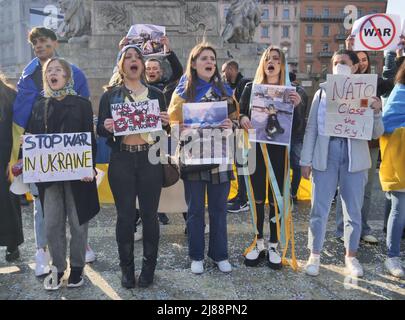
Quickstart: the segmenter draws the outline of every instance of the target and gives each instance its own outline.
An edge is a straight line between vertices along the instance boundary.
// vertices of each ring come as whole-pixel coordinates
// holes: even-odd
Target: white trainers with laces
[[[96,256],[93,250],[91,249],[89,245],[87,245],[86,250],[85,262],[88,263],[94,262],[96,260]]]
[[[308,275],[313,276],[317,276],[319,275],[320,259],[320,255],[317,255],[311,254],[306,264],[305,269],[305,273]]]
[[[387,258],[384,263],[385,266],[389,272],[392,276],[400,278],[404,277],[404,271],[402,267],[400,257],[393,257],[391,258]]]
[[[246,266],[250,266],[253,267],[258,265],[261,259],[265,257],[265,249],[266,251],[264,240],[262,237],[261,239],[257,239],[256,244],[256,245],[245,257],[245,258],[244,262]]]
[[[202,274],[204,271],[203,260],[198,261],[194,260],[192,260],[191,267],[191,272],[195,274]]]
[[[282,261],[281,256],[277,249],[278,245],[278,243],[273,243],[269,242],[268,255],[268,265],[271,269],[278,270],[282,268]]]
[[[50,256],[48,251],[46,251],[42,248],[37,250],[35,257],[36,264],[35,269],[35,275],[38,277],[49,273],[50,269],[49,262],[50,264]]]
[[[369,244],[376,245],[379,243],[378,239],[374,236],[370,234],[368,235],[363,236],[362,235],[361,240]]]
[[[345,256],[345,263],[347,272],[353,277],[362,277],[364,273],[363,270],[363,269],[357,258],[353,257],[349,257]]]
[[[223,261],[215,262],[215,263],[218,267],[221,272],[228,273],[232,271],[232,266],[229,262],[228,260],[221,260]]]

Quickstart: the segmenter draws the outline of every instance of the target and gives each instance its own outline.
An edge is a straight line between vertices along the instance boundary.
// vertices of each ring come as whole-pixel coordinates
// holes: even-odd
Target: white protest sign
[[[325,134],[331,136],[343,137],[356,139],[371,140],[373,127],[373,110],[369,107],[373,101],[371,97],[376,96],[377,80],[377,75],[373,74],[337,75],[332,75],[328,74],[327,79],[326,98],[327,98],[325,122]]]
[[[114,135],[119,136],[131,134],[135,134],[162,130],[160,115],[160,109],[158,99],[147,100],[136,102],[126,102],[111,105],[111,110],[114,123]]]
[[[160,38],[165,35],[165,27],[156,25],[148,24],[136,24],[132,25],[126,37],[131,41],[129,42],[137,45],[141,48],[143,56],[161,55],[165,55],[165,50],[164,46],[160,42]]]
[[[23,179],[24,183],[80,180],[85,177],[93,177],[93,168],[92,149],[91,134],[88,132],[84,133],[45,134],[27,135],[23,135]]]
[[[372,51],[395,50],[400,40],[401,30],[401,20],[399,15],[386,14],[382,13],[367,15],[355,21],[353,27],[351,35],[355,36],[353,48],[354,51]]]

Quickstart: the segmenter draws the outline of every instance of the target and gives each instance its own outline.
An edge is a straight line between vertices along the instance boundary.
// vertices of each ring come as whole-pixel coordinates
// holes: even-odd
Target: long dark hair
[[[368,64],[367,68],[363,74],[370,74],[371,72],[371,67],[369,53],[368,55],[367,51],[360,51],[356,52],[356,54],[360,53],[360,52],[365,54],[368,62]],[[360,70],[360,65],[359,67],[359,72]]]
[[[204,50],[209,50],[213,52],[216,59],[217,55],[213,46],[205,42],[203,42],[196,45],[190,52],[187,64],[186,71],[187,81],[186,88],[187,102],[194,102],[196,94],[195,89],[197,85],[198,78],[196,70],[192,66],[193,62],[195,62],[200,55]],[[228,95],[227,94],[219,72],[217,62],[215,68],[215,72],[210,81],[215,83],[213,84],[219,88],[223,97]]]

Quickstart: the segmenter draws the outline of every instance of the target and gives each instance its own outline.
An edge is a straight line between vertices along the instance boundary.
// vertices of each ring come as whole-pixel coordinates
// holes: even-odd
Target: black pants
[[[112,153],[108,173],[109,181],[117,210],[116,239],[118,247],[120,262],[120,267],[129,267],[134,265],[134,237],[135,211],[136,197],[138,197],[141,218],[143,225],[143,249],[144,263],[155,266],[158,252],[159,232],[159,224],[157,214],[158,207],[162,185],[162,178],[163,170],[161,164],[152,165],[148,159],[148,151],[144,151],[133,153],[122,151],[120,152]]]
[[[252,185],[256,202],[258,238],[263,238],[264,212],[264,205],[266,198],[266,179],[267,177],[265,164],[262,151],[260,145],[256,143],[255,145],[256,149],[256,170],[251,176]],[[285,166],[285,153],[286,147],[284,146],[267,144],[267,149],[281,195],[283,195],[284,174]],[[277,230],[275,222],[271,221],[275,216],[275,209],[273,199],[273,194],[269,183],[268,188],[268,197],[270,210],[269,214],[270,230],[270,242],[275,243],[277,242]]]

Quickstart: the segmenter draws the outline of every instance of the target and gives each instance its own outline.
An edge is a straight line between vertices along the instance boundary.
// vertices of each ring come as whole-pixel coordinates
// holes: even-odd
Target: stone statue
[[[64,18],[61,35],[67,39],[87,36],[91,34],[91,16],[90,5],[89,0],[59,0],[59,4],[61,9],[64,14]]]
[[[227,14],[225,27],[223,32],[222,37],[225,42],[232,43],[248,43],[252,42],[255,32],[257,26],[259,25],[261,16],[261,11],[259,6],[257,2],[253,0],[234,0],[231,5]]]

